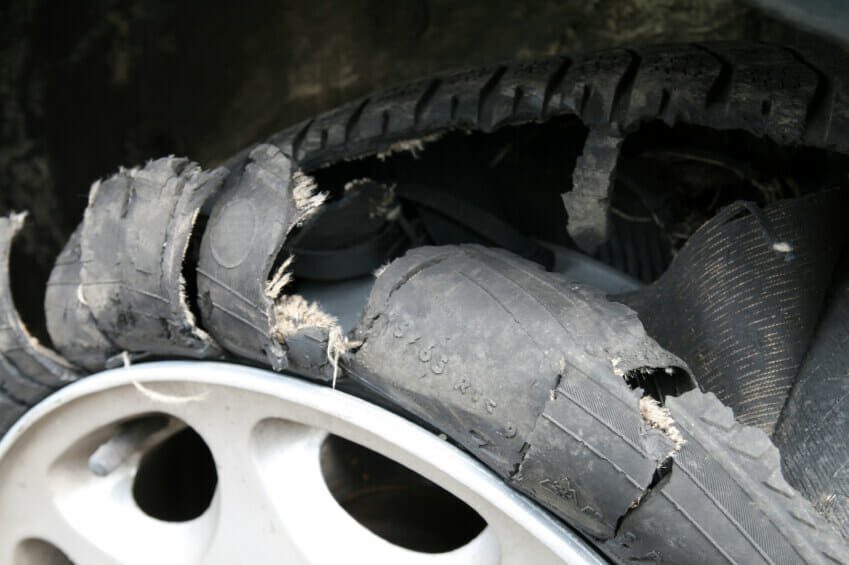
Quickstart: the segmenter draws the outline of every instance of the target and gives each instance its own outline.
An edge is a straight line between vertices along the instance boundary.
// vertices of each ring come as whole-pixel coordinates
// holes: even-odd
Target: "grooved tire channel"
[[[755,563],[847,561],[845,543],[781,477],[778,454],[764,433],[735,423],[730,411],[712,396],[687,390],[686,364],[647,337],[634,312],[587,289],[573,287],[508,254],[474,247],[413,250],[379,278],[358,335],[363,344],[353,355],[325,319],[305,310],[293,320],[277,307],[287,296],[289,258],[283,252],[288,234],[312,214],[325,198],[308,174],[338,162],[420,146],[452,130],[485,131],[574,114],[590,131],[573,175],[574,187],[563,205],[573,216],[569,229],[578,244],[589,250],[604,239],[612,181],[622,139],[648,121],[744,131],[783,146],[807,146],[849,154],[849,68],[840,53],[814,54],[761,44],[720,43],[635,48],[501,65],[442,75],[358,100],[286,130],[231,159],[224,170],[205,172],[186,160],[165,158],[117,175],[94,187],[85,219],[58,262],[45,300],[49,330],[57,349],[76,365],[95,372],[125,353],[138,360],[153,356],[227,357],[330,380],[332,352],[352,374],[464,446],[520,490],[596,538],[618,559]],[[6,428],[44,393],[76,377],[73,367],[32,343],[13,313],[6,288],[3,315],[13,321],[0,353],[0,429]],[[666,407],[653,406],[632,381],[642,374],[672,388]],[[201,210],[209,210],[209,220],[198,240],[198,263],[183,264]],[[488,324],[469,319],[470,304],[500,322]],[[182,268],[197,278],[197,296],[188,296]],[[453,291],[468,301],[448,312]],[[421,297],[442,288],[443,304]],[[13,354],[23,347],[28,355],[16,364]]]
[[[700,125],[718,129],[741,129],[786,144],[801,144],[849,152],[849,88],[845,55],[838,52],[811,54],[771,45],[732,42],[703,45],[654,46],[635,49],[619,49],[569,57],[556,57],[455,73],[407,85],[351,103],[275,135],[270,139],[308,170],[343,159],[387,151],[396,141],[431,136],[450,129],[493,130],[502,126],[544,120],[563,114],[577,114],[588,127],[614,125],[616,130],[631,131],[647,120]]]

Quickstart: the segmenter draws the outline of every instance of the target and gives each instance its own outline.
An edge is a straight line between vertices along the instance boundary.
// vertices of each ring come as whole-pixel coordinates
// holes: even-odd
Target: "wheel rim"
[[[161,362],[104,372],[67,387],[40,403],[10,430],[0,445],[0,563],[57,563],[59,549],[74,563],[334,563],[343,562],[396,563],[603,563],[580,537],[513,490],[471,457],[429,432],[396,415],[350,395],[285,376],[243,366],[202,362]],[[463,501],[483,518],[487,526],[468,543],[445,553],[425,553],[398,546],[371,532],[338,504],[324,477],[319,454],[328,433],[365,447],[412,470]],[[165,522],[142,511],[132,491],[144,455],[175,431],[180,421],[198,433],[210,450],[218,478],[208,507],[193,519]],[[118,423],[152,414],[167,415],[172,423],[155,429],[104,477],[93,473],[88,461],[94,452],[121,429]]]

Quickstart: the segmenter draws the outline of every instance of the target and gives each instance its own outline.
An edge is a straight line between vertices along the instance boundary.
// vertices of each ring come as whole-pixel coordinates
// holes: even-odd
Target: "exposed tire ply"
[[[621,146],[624,140],[622,136],[610,133],[601,128],[591,129],[584,146],[584,153],[578,158],[573,176],[573,189],[562,196],[569,219],[567,227],[574,241],[585,251],[592,253],[607,240],[609,229],[609,215],[610,201],[615,180],[615,172]]]
[[[830,190],[795,199],[782,200],[765,208],[762,213],[778,238],[792,247],[792,255],[775,251],[773,242],[766,238],[761,220],[741,209],[737,217],[721,213],[701,227],[688,241],[659,281],[634,293],[617,298],[637,310],[649,333],[665,347],[687,361],[700,385],[733,409],[736,417],[743,423],[760,427],[771,434],[802,363],[820,314],[829,279],[849,230],[844,217],[849,204],[849,192],[840,190]]]

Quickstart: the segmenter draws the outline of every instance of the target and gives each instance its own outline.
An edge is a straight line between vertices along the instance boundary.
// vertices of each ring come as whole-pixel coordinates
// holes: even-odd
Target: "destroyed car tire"
[[[633,311],[592,289],[568,283],[533,264],[503,251],[467,246],[416,249],[390,265],[377,281],[356,336],[362,344],[351,360],[350,373],[412,413],[437,426],[520,490],[569,523],[604,543],[605,550],[622,561],[649,560],[676,563],[838,562],[847,554],[839,536],[782,477],[778,452],[764,432],[735,422],[732,412],[712,395],[694,389],[682,362],[650,340]]]
[[[283,131],[210,172],[185,159],[167,157],[124,171],[94,186],[82,226],[69,242],[51,277],[45,308],[52,342],[70,363],[35,345],[14,318],[0,361],[23,349],[25,357],[0,371],[0,429],[5,429],[35,401],[87,371],[163,357],[209,358],[264,365],[330,383],[343,376],[364,387],[360,392],[432,427],[467,449],[520,491],[587,534],[615,560],[756,563],[846,561],[846,543],[782,477],[780,455],[764,432],[735,421],[731,408],[695,387],[693,367],[648,336],[634,311],[584,287],[577,287],[516,256],[475,246],[416,248],[381,271],[360,327],[347,337],[329,317],[291,291],[293,262],[288,238],[319,212],[324,201],[357,189],[357,177],[331,195],[314,179],[335,164],[420,149],[448,131],[495,133],[510,125],[547,122],[568,114],[588,129],[572,174],[572,191],[554,195],[556,210],[577,247],[591,251],[604,241],[610,221],[609,201],[619,154],[626,137],[648,121],[699,126],[719,131],[743,131],[781,146],[803,146],[849,153],[849,80],[842,62],[775,46],[727,43],[626,49],[497,66],[441,76],[365,98]],[[27,395],[15,391],[18,382],[33,386]],[[736,392],[741,383],[727,379],[724,384]],[[453,303],[460,288],[467,302]]]

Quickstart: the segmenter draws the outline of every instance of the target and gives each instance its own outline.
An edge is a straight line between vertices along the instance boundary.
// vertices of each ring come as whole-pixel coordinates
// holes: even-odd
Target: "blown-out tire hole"
[[[321,451],[321,469],[330,491],[340,506],[362,525],[389,542],[411,550],[427,553],[443,553],[462,547],[477,537],[487,524],[480,515],[458,498],[411,470],[367,448],[331,434],[324,442]]]

